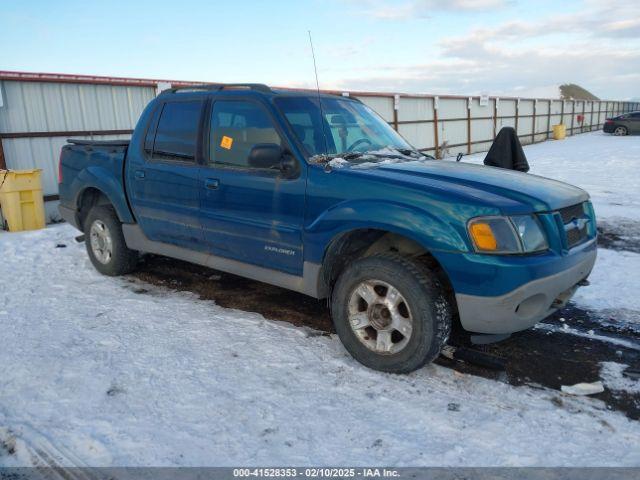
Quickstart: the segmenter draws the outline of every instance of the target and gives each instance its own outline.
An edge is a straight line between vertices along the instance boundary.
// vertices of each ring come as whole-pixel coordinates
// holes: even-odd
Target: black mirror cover
[[[279,169],[281,165],[281,161],[283,154],[282,148],[276,144],[256,144],[251,150],[249,154],[248,161],[249,166],[254,168],[269,169]]]

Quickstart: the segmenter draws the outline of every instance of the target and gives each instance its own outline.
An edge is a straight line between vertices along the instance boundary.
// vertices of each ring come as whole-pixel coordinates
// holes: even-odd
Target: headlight
[[[531,253],[547,249],[548,245],[542,229],[537,219],[529,214],[509,217],[480,217],[472,219],[468,224],[468,230],[476,251],[480,253],[505,254]]]

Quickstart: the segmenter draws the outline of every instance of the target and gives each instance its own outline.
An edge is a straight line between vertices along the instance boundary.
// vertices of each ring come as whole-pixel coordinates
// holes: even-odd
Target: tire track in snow
[[[41,433],[35,429],[24,424],[19,424],[10,428],[0,427],[0,445],[5,451],[7,455],[14,457],[23,466],[27,465],[34,468],[34,472],[29,472],[31,479],[34,473],[44,480],[98,480],[102,478],[90,472],[87,465],[74,454],[68,450],[54,445]]]

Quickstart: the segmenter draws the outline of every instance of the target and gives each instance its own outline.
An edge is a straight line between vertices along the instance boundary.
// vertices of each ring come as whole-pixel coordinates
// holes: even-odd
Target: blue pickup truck
[[[437,357],[456,321],[466,330],[478,334],[507,334],[528,328],[564,305],[588,276],[596,259],[596,228],[594,212],[586,192],[571,185],[528,174],[484,166],[436,160],[414,149],[369,107],[354,98],[275,89],[259,84],[233,84],[171,89],[160,94],[144,110],[130,141],[71,141],[62,148],[60,163],[60,212],[65,219],[85,234],[88,255],[96,269],[107,276],[133,272],[140,254],[150,253],[168,256],[261,281],[329,301],[334,325],[346,349],[362,364],[378,370],[400,373],[414,370]]]

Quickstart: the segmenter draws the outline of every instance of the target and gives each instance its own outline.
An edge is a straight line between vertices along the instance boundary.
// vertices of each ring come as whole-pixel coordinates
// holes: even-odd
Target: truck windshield
[[[351,152],[365,153],[380,150],[386,147],[403,150],[414,150],[406,141],[369,107],[357,101],[337,98],[322,98],[322,115],[319,107],[318,98],[308,97],[281,97],[276,99],[277,105],[286,118],[295,134],[310,156],[321,155],[339,155]]]

